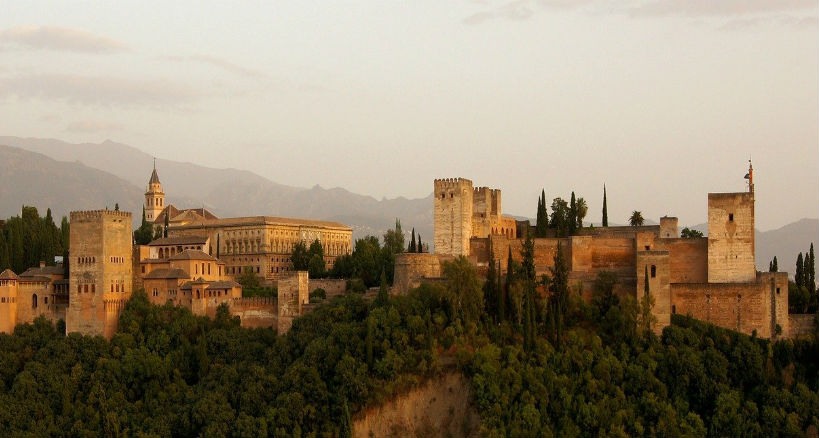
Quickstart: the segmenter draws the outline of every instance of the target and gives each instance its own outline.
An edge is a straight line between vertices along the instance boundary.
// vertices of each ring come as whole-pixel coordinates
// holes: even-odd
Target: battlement
[[[73,222],[75,220],[92,219],[96,219],[106,217],[118,217],[130,220],[132,215],[131,212],[124,211],[110,210],[86,210],[84,211],[74,211],[70,212],[70,218]]]
[[[483,186],[485,187],[475,187],[473,188],[473,192],[474,194],[487,193],[492,196],[496,195],[501,192],[501,191],[502,190]]]
[[[457,177],[459,178],[454,178],[434,179],[434,187],[436,190],[447,189],[461,188],[465,186],[472,186],[472,181],[468,179]]]

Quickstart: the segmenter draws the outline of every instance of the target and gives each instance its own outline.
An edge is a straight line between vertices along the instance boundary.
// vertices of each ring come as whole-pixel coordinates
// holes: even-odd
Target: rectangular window
[[[729,213],[729,221],[732,222],[733,222],[734,218],[734,217],[733,213]]]
[[[655,278],[656,276],[656,267],[657,266],[653,265],[651,267],[651,278]]]

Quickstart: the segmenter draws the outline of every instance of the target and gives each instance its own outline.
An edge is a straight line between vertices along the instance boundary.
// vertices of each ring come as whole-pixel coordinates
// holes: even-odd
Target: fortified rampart
[[[755,332],[761,337],[786,336],[807,330],[801,320],[793,330],[787,312],[787,273],[758,273],[755,266],[753,169],[748,168],[749,192],[731,193],[709,193],[708,198],[708,238],[680,238],[677,217],[662,216],[659,225],[581,228],[573,237],[533,238],[536,276],[551,275],[557,250],[561,249],[569,270],[569,288],[589,299],[594,291],[594,281],[601,272],[611,272],[618,278],[615,293],[629,294],[639,299],[647,292],[653,297],[657,332],[669,324],[673,313],[689,314],[699,319],[749,334]],[[501,216],[500,191],[483,187],[473,188],[470,179],[435,179],[435,234],[436,254],[423,257],[397,257],[396,262],[396,287],[402,293],[426,279],[439,277],[443,258],[464,255],[483,273],[490,262],[496,263],[501,274],[505,276],[509,255],[520,263],[523,239],[517,237],[532,228],[527,220],[516,224],[521,231],[509,236],[504,225],[507,218]],[[492,223],[500,224],[500,231]]]
[[[277,298],[271,297],[245,297],[241,298],[234,298],[230,303],[230,311],[231,315],[240,317],[242,327],[252,328],[271,327],[277,327],[278,323],[277,302]]]
[[[680,314],[689,315],[701,320],[750,335],[755,331],[759,337],[769,338],[776,334],[778,325],[782,334],[789,334],[789,318],[787,312],[787,273],[759,273],[757,281],[750,283],[710,283],[688,284],[680,283],[671,285],[672,300],[675,312]]]

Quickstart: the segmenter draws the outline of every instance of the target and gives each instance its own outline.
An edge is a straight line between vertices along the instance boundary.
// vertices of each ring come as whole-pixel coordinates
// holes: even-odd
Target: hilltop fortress
[[[287,331],[295,318],[312,309],[307,292],[322,287],[330,297],[345,292],[344,280],[312,280],[303,272],[294,272],[290,257],[296,244],[320,241],[328,266],[352,249],[352,229],[340,223],[264,216],[220,219],[206,209],[179,209],[165,203],[165,194],[154,167],[145,194],[145,216],[160,236],[147,245],[133,245],[131,213],[105,210],[71,212],[68,277],[63,266],[38,266],[18,275],[8,269],[0,273],[0,332],[12,332],[17,324],[32,322],[37,317],[65,321],[66,331],[110,337],[115,333],[120,313],[134,290],[144,289],[152,303],[188,307],[194,314],[214,316],[218,306],[226,303],[232,315],[239,316],[244,327],[277,327],[280,334]],[[570,290],[590,299],[597,275],[609,271],[617,277],[615,293],[638,297],[647,290],[653,297],[657,331],[670,324],[671,315],[679,312],[733,330],[762,337],[793,336],[810,329],[813,319],[788,313],[788,273],[758,272],[755,265],[753,168],[749,168],[747,192],[708,194],[708,237],[680,238],[675,217],[662,217],[658,226],[587,227],[568,237],[534,238],[535,275],[550,274],[559,247],[568,263]],[[519,260],[524,237],[532,225],[502,214],[501,190],[474,186],[469,179],[457,178],[434,180],[434,253],[404,253],[396,255],[393,293],[403,293],[425,281],[440,280],[443,262],[464,255],[483,273],[491,260],[504,271],[510,253]],[[245,298],[235,277],[247,270],[278,286],[278,298]]]
[[[788,310],[788,276],[785,272],[770,273],[756,271],[754,251],[754,208],[753,169],[749,168],[748,192],[708,194],[708,236],[700,238],[679,238],[677,217],[662,217],[658,226],[585,227],[569,238],[534,238],[536,275],[549,274],[554,265],[554,257],[560,245],[568,264],[570,289],[588,299],[593,294],[593,283],[599,272],[610,271],[618,277],[615,292],[639,297],[645,290],[647,276],[649,290],[655,301],[653,312],[657,320],[656,331],[670,324],[671,315],[675,313],[691,316],[733,330],[766,338],[791,334]],[[440,277],[442,261],[465,255],[482,271],[491,260],[495,261],[504,275],[510,248],[512,257],[519,260],[524,237],[530,226],[528,221],[519,222],[502,215],[500,189],[473,188],[472,181],[462,178],[434,180],[434,254],[400,254],[396,260],[395,289],[404,292],[426,280]]]

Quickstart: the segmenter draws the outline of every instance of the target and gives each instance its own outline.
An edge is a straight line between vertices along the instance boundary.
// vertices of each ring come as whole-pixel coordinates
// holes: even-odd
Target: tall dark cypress
[[[168,237],[169,222],[169,215],[167,211],[164,216],[163,235],[164,239]]]
[[[537,209],[535,231],[537,237],[546,237],[548,226],[548,214],[547,210],[545,194],[545,190],[543,188],[541,195],[538,201],[538,205]]]
[[[412,229],[411,236],[411,240],[409,245],[408,252],[413,253],[417,252],[416,245],[416,240],[414,226]]]
[[[607,203],[606,187],[604,183],[604,194],[603,198],[602,217],[602,226],[607,228],[608,224]]]
[[[569,235],[574,235],[576,231],[577,227],[577,219],[578,213],[576,199],[575,194],[572,190],[571,194],[568,223],[568,231]]]
[[[794,276],[796,287],[800,287],[804,286],[804,276],[803,278],[804,269],[803,254],[800,252],[797,259],[796,264],[796,271]]]
[[[815,257],[813,243],[811,243],[808,256],[809,260],[806,276],[807,276],[808,288],[811,293],[815,293],[816,289],[815,278]]]
[[[505,282],[503,291],[505,304],[504,308],[508,310],[514,308],[509,303],[510,298],[511,288],[514,281],[514,271],[512,255],[511,246],[509,246],[508,249],[507,262]],[[513,315],[506,315],[506,317],[511,319]]]

